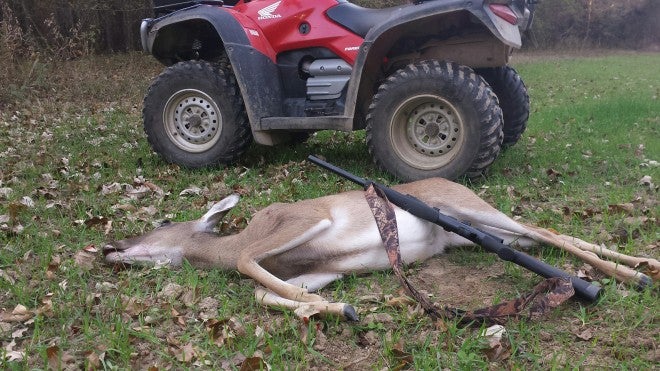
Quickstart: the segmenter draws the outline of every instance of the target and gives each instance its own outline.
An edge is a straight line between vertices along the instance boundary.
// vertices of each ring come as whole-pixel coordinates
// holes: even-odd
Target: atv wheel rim
[[[217,104],[206,94],[200,91],[192,89],[184,89],[173,94],[166,104],[163,114],[163,120],[168,137],[176,146],[185,151],[195,153],[207,151],[215,145],[219,139],[222,126],[222,118]]]
[[[399,158],[411,166],[423,170],[432,170],[445,166],[456,157],[464,143],[463,120],[460,114],[452,104],[438,96],[430,95],[421,95],[410,98],[402,103],[395,111],[390,126],[390,137],[395,151]]]

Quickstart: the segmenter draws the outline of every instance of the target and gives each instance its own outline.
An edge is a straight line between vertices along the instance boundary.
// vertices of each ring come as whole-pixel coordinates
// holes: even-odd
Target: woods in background
[[[0,57],[11,60],[36,54],[45,55],[58,59],[73,59],[87,54],[139,50],[139,24],[141,19],[152,16],[152,0],[54,0],[50,1],[34,0],[0,0]],[[660,1],[654,0],[541,0],[536,8],[535,23],[532,32],[526,35],[525,48],[543,49],[562,48],[616,48],[654,50],[660,49]],[[358,5],[369,7],[395,6],[408,2],[401,0],[355,0]]]

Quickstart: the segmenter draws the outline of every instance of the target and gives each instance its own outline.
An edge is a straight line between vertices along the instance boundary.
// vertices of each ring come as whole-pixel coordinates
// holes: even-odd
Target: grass
[[[222,227],[229,231],[240,230],[255,211],[269,204],[309,198],[356,188],[304,162],[308,154],[318,154],[356,174],[389,182],[393,180],[373,167],[364,143],[364,133],[319,133],[300,146],[271,148],[254,146],[234,167],[191,171],[167,164],[149,150],[140,123],[141,95],[161,67],[141,54],[126,54],[32,67],[28,81],[22,76],[12,102],[1,109],[0,120],[0,283],[0,365],[12,369],[67,368],[237,368],[250,362],[264,362],[276,369],[374,369],[403,367],[472,369],[507,368],[520,369],[585,368],[649,369],[657,366],[657,290],[636,291],[597,275],[606,293],[595,306],[573,301],[538,321],[511,321],[506,325],[512,356],[492,363],[484,355],[485,340],[476,329],[434,324],[413,308],[387,306],[387,299],[401,295],[395,278],[387,271],[343,280],[323,290],[324,297],[357,304],[363,321],[357,324],[342,323],[336,318],[314,319],[306,324],[287,311],[266,310],[253,302],[253,282],[233,272],[201,271],[185,265],[182,269],[133,269],[115,272],[94,255],[88,265],[75,261],[86,256],[82,248],[146,231],[161,219],[186,220],[202,215],[208,203],[236,191],[244,198]],[[519,144],[505,151],[493,166],[489,178],[470,186],[489,202],[510,215],[630,253],[658,257],[657,190],[638,183],[646,175],[658,183],[660,152],[660,56],[656,53],[541,58],[528,55],[515,65],[529,88],[533,110],[528,129]],[[512,297],[531,288],[539,279],[513,265],[503,264],[477,248],[458,250],[407,269],[414,283],[447,304],[472,308]],[[553,264],[574,272],[583,264],[555,250],[539,249],[530,252]],[[130,191],[149,181],[159,189],[130,197]],[[29,311],[24,319],[8,317],[20,304]],[[202,190],[199,194],[179,195],[194,186]],[[373,313],[385,316],[370,322],[364,319]],[[632,204],[628,212],[611,205]]]

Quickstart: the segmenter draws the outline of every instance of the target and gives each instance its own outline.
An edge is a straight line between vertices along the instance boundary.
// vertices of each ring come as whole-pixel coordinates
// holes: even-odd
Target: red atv
[[[343,0],[276,0],[210,1],[154,0],[157,19],[143,19],[141,30],[143,48],[168,67],[151,85],[144,100],[144,128],[153,149],[168,161],[188,167],[231,163],[244,153],[253,138],[258,144],[273,145],[287,141],[302,141],[312,132],[326,129],[348,131],[366,129],[367,146],[377,165],[404,181],[437,176],[453,179],[465,174],[472,177],[481,175],[498,155],[502,146],[516,143],[525,129],[529,112],[529,99],[524,85],[516,71],[507,65],[512,50],[521,46],[521,32],[530,27],[534,0],[432,0],[383,9],[364,8]]]

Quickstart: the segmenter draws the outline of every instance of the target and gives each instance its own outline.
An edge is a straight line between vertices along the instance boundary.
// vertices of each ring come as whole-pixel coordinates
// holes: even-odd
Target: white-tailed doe
[[[371,211],[361,191],[352,191],[288,204],[273,204],[255,214],[247,227],[240,233],[221,237],[214,232],[214,227],[228,211],[238,203],[240,197],[232,195],[215,204],[205,215],[195,221],[167,223],[144,235],[107,244],[104,249],[105,258],[108,263],[167,263],[177,266],[187,259],[193,266],[205,268],[236,269],[260,283],[255,292],[256,300],[266,306],[281,306],[304,311],[311,310],[339,315],[352,320],[358,319],[354,308],[346,303],[329,302],[314,292],[347,274],[362,273],[389,268],[388,259]],[[489,205],[466,187],[444,179],[434,178],[391,187],[401,193],[412,195],[446,214],[503,239],[505,243],[525,247],[540,244],[552,245],[570,252],[601,271],[622,281],[635,283],[649,278],[631,268],[646,263],[650,271],[659,272],[660,264],[656,259],[627,256],[566,235],[559,235],[539,227],[518,223]],[[448,247],[471,245],[470,241],[395,207],[398,226],[402,258],[405,263],[420,261],[441,253]],[[614,260],[601,260],[598,255]]]

